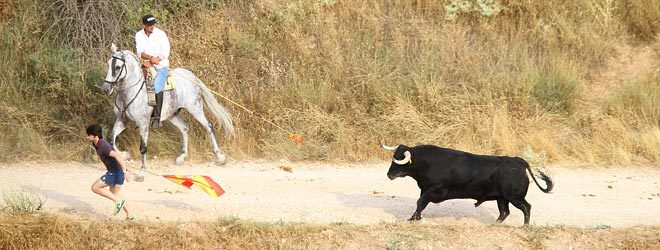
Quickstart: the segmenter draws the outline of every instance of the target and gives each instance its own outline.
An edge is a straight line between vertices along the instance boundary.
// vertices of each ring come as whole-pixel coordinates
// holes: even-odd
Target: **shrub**
[[[620,118],[627,124],[636,128],[641,128],[649,126],[658,126],[660,119],[660,85],[657,84],[660,82],[660,70],[657,70],[649,72],[627,86],[620,92],[609,100],[607,107],[607,114]]]
[[[32,212],[42,210],[46,201],[46,199],[33,192],[22,190],[14,190],[14,191],[3,192],[3,199],[5,204],[2,209],[3,211],[14,212]]]
[[[550,113],[561,114],[568,114],[572,113],[576,106],[577,98],[577,93],[580,83],[576,80],[570,79],[558,72],[549,72],[551,73],[538,75],[532,91],[532,95],[540,106]]]

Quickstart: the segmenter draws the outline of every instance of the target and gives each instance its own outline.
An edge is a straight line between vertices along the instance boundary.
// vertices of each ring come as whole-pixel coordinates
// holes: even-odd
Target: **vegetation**
[[[652,249],[660,243],[660,227],[644,227],[617,229],[602,226],[581,229],[558,226],[534,227],[512,227],[499,225],[469,226],[456,226],[409,223],[366,225],[335,224],[331,225],[309,225],[289,223],[266,224],[234,219],[223,219],[213,222],[126,222],[110,220],[100,221],[96,219],[75,219],[64,216],[34,214],[0,214],[0,245],[5,249],[70,249],[82,246],[94,248],[117,248],[158,249],[176,247],[194,248],[253,249],[278,248],[287,249],[378,249],[483,248],[492,249],[496,248],[513,249],[525,248],[542,249],[566,248],[593,249],[613,248],[620,249]]]
[[[370,161],[386,157],[376,145],[377,137],[389,144],[435,144],[479,153],[521,155],[526,147],[535,152],[544,152],[548,162],[573,162],[657,165],[660,158],[660,95],[657,47],[660,15],[660,3],[656,0],[564,1],[479,0],[357,1],[316,0],[312,1],[150,1],[0,0],[0,103],[0,161],[51,159],[83,160],[93,153],[81,139],[85,125],[98,121],[109,131],[114,121],[111,98],[102,94],[98,87],[105,75],[110,42],[116,42],[121,49],[133,50],[133,35],[141,26],[138,18],[149,11],[158,17],[160,27],[167,31],[173,44],[172,65],[186,67],[200,76],[213,90],[224,95],[217,98],[233,113],[238,135],[235,139],[221,138],[222,147],[235,159],[264,158],[276,159]],[[179,149],[179,134],[173,126],[151,133],[150,155],[173,156]],[[193,123],[191,153],[192,158],[213,158],[202,128]],[[139,151],[139,138],[132,128],[119,137],[118,145],[136,155]],[[620,67],[619,61],[631,55],[648,55],[641,67]],[[292,132],[305,138],[301,144],[289,139]],[[230,99],[254,112],[248,112],[223,98]]]
[[[33,212],[38,211],[43,209],[47,198],[43,198],[39,195],[31,191],[23,190],[12,190],[3,192],[3,196],[4,206],[0,207],[0,211],[13,212]]]

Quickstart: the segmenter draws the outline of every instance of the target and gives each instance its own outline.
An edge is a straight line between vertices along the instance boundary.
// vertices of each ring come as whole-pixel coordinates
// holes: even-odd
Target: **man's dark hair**
[[[102,139],[103,137],[102,131],[102,127],[100,125],[96,124],[92,124],[87,127],[86,130],[87,135],[90,135],[97,136]]]

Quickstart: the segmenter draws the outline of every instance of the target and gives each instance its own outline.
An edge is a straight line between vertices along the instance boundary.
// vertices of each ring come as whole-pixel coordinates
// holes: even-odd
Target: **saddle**
[[[147,69],[146,76],[146,81],[148,96],[148,102],[150,106],[154,106],[156,105],[155,96],[155,89],[153,81],[157,75],[157,70],[153,67],[149,67],[145,69]],[[176,82],[174,78],[170,73],[167,78],[167,80],[164,87],[164,91],[167,91],[175,89],[176,83]]]

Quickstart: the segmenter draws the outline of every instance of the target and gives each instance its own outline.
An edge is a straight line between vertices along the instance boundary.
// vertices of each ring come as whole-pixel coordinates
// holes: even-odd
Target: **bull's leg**
[[[203,126],[211,140],[211,143],[213,147],[214,153],[215,153],[217,158],[220,165],[223,165],[227,163],[227,159],[223,152],[220,149],[217,143],[217,141],[212,129],[212,125],[211,124],[207,119],[203,111],[201,112],[192,112],[193,111],[190,112],[199,123]]]
[[[511,205],[512,204],[523,212],[524,216],[524,224],[527,225],[528,225],[530,220],[531,206],[523,197],[522,199],[514,200],[511,201]]]
[[[119,151],[117,147],[115,142],[117,137],[126,127],[124,123],[118,118],[117,118],[113,126],[113,128],[110,137],[109,135],[110,142],[113,146],[113,150],[120,153],[124,158],[126,160],[130,160],[130,156],[127,152],[123,151]]]
[[[509,207],[509,203],[506,199],[500,198],[501,199],[497,199],[497,201],[499,212],[500,213],[498,218],[497,218],[496,222],[499,223],[503,222],[508,216],[510,214]]]
[[[416,210],[409,220],[409,221],[413,221],[420,220],[421,218],[421,212],[425,209],[429,202],[428,200],[423,198],[424,197],[420,197],[417,202],[417,206]]]
[[[176,158],[175,163],[177,165],[182,165],[185,160],[186,155],[187,157],[188,144],[189,134],[188,136],[189,127],[187,123],[181,116],[177,115],[176,115],[170,120],[169,120],[173,125],[179,129],[182,135],[182,149],[180,155]]]
[[[147,156],[147,146],[149,131],[149,125],[147,122],[146,124],[140,125],[139,129],[140,129],[141,142],[140,143],[141,163],[142,164],[141,169],[144,169],[143,170],[147,168],[147,162],[146,164]]]
[[[448,189],[439,187],[437,188],[432,188],[428,190],[428,191],[421,195],[417,202],[417,206],[416,210],[409,220],[410,221],[415,221],[421,219],[421,212],[425,209],[429,202],[439,202],[443,200],[446,196],[448,192]]]

